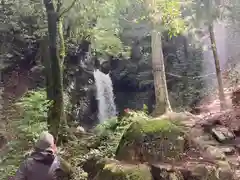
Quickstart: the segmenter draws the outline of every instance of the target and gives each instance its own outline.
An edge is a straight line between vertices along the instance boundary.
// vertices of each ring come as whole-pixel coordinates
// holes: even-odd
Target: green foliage
[[[159,1],[158,4],[160,7],[162,13],[163,11],[162,22],[162,23],[165,28],[169,33],[170,37],[175,36],[176,36],[179,34],[180,34],[185,31],[185,24],[184,20],[182,16],[181,9],[181,1],[175,0],[168,0],[163,3],[161,2],[163,1]]]
[[[47,113],[48,109],[51,104],[47,99],[46,101],[46,95],[45,91],[41,90],[43,91],[38,91],[34,92],[34,91],[30,92],[17,103],[18,106],[22,107],[24,111],[23,114],[23,118],[20,122],[16,122],[20,125],[18,127],[20,135],[20,138],[27,138],[28,141],[33,141],[37,140],[38,135],[44,130],[46,130],[47,126],[47,120],[46,122],[47,117]]]
[[[140,111],[134,112],[136,111],[128,111],[126,115],[119,119],[110,119],[105,121],[104,123],[97,126],[94,133],[96,134],[95,139],[95,144],[97,144],[97,147],[91,150],[91,154],[93,151],[102,157],[114,157],[115,155],[116,150],[121,139],[125,131],[133,122],[138,121],[144,119],[149,119],[149,118],[144,112]]]
[[[145,104],[143,104],[143,112],[147,114],[149,113],[148,108],[149,107]]]
[[[119,37],[119,33],[121,32],[121,28],[118,21],[119,20],[120,12],[125,9],[128,4],[128,0],[121,0],[123,1],[115,0],[100,1],[92,0],[87,0],[81,1],[77,0],[75,4],[71,10],[65,16],[65,24],[70,25],[71,29],[71,36],[68,38],[75,42],[78,42],[82,40],[89,40],[92,44],[92,49],[96,52],[101,55],[111,55],[115,56],[122,55],[128,57],[129,55],[129,48],[124,46],[121,41]]]
[[[46,95],[45,91],[33,91],[26,94],[16,105],[18,108],[22,108],[22,112],[21,116],[17,119],[11,119],[11,126],[14,130],[13,136],[15,136],[13,140],[8,143],[7,151],[5,155],[1,156],[0,161],[0,168],[1,178],[6,179],[6,177],[14,175],[20,163],[23,159],[26,154],[32,147],[38,136],[42,131],[47,130],[47,124],[46,120],[47,116],[47,111],[50,104],[46,99]]]
[[[194,37],[197,42],[201,42],[204,38],[203,36],[205,35],[206,27],[218,21],[224,21],[228,19],[233,16],[234,16],[234,8],[229,8],[229,5],[225,2],[221,2],[218,0],[205,0],[199,1],[195,0],[191,0],[191,2],[189,5],[185,10],[185,20],[187,23],[186,29],[186,33],[190,34]],[[233,2],[229,3],[232,4]]]
[[[80,137],[79,141],[74,141],[70,142],[64,146],[60,154],[65,158],[63,159],[68,159],[68,162],[75,168],[74,173],[74,179],[79,180],[83,180],[87,179],[87,173],[82,170],[81,165],[90,159],[95,158],[97,159],[102,158],[109,157],[111,158],[115,156],[116,149],[122,136],[126,129],[130,126],[132,122],[138,121],[140,119],[148,119],[148,116],[143,112],[129,111],[126,115],[119,119],[115,118],[109,119],[104,122],[105,123],[100,124],[94,129],[92,133],[88,134],[88,133]]]

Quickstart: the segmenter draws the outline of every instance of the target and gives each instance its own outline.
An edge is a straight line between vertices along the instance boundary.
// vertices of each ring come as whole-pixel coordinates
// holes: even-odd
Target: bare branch
[[[62,4],[62,0],[58,0],[57,3],[57,9],[56,9],[58,13],[59,13],[63,3]]]
[[[59,16],[60,19],[65,13],[66,13],[71,10],[71,9],[75,4],[77,0],[73,0],[73,1],[70,6],[63,11]]]

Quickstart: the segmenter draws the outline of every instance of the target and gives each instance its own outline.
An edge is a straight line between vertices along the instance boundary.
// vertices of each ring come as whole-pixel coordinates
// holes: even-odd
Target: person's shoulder
[[[29,157],[27,157],[27,159],[26,157],[24,161],[23,159],[22,165],[25,169],[30,170],[28,169],[32,167],[34,163],[33,158]]]

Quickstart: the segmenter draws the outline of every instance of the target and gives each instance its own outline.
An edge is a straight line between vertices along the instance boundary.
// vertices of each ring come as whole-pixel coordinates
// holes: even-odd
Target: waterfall
[[[94,77],[97,91],[98,109],[98,117],[101,124],[103,121],[115,116],[116,114],[116,108],[114,100],[113,87],[111,78],[110,78],[109,74],[105,74],[98,70],[95,70],[94,73]]]

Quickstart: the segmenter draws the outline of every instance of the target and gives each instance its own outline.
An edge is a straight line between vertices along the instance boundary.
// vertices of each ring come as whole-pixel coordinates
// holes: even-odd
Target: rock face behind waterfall
[[[83,126],[86,128],[90,128],[96,124],[97,123],[98,107],[97,101],[96,98],[96,88],[94,80],[93,72],[93,68],[89,70],[87,67],[82,67],[78,69],[80,70],[74,70],[77,68],[73,67],[72,74],[71,78],[68,79],[69,85],[68,83],[69,88],[68,92],[69,92],[70,99],[72,106],[72,112],[74,120],[78,121]],[[71,67],[68,68],[71,69]]]

